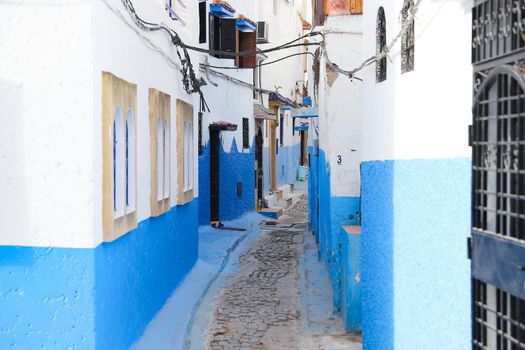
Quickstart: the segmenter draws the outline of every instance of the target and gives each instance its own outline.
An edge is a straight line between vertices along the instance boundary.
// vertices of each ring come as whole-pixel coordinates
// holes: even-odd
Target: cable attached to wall
[[[358,66],[351,70],[343,70],[338,65],[331,62],[326,49],[326,45],[325,34],[323,34],[323,38],[321,48],[327,65],[339,73],[347,76],[350,78],[356,78],[355,74],[367,67],[379,61],[384,58],[389,58],[390,60],[389,53],[397,42],[409,29],[422,1],[423,0],[417,0],[410,8],[406,17],[402,23],[401,29],[399,32],[390,43],[389,45],[385,46],[381,52],[365,60]]]

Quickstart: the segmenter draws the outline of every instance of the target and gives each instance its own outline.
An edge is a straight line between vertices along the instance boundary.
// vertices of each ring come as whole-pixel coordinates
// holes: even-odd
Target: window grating
[[[473,230],[481,232],[525,241],[525,94],[519,84],[512,76],[505,74],[499,74],[492,85],[481,93],[474,110],[473,169]]]
[[[524,40],[525,36],[525,1],[521,0],[488,0],[477,2],[473,9],[472,16],[473,20],[472,31],[472,63],[478,63],[511,54],[525,48],[525,44]]]
[[[386,46],[386,21],[384,9],[383,7],[380,7],[378,11],[377,17],[376,30],[376,53],[378,54],[382,52]],[[376,82],[378,83],[386,80],[387,76],[387,61],[385,56],[376,62]]]
[[[412,19],[405,33],[403,33],[401,41],[401,73],[409,72],[414,70],[415,43],[414,26],[414,19]],[[413,0],[405,0],[402,11],[402,21],[404,24],[408,17],[410,11],[413,6]]]
[[[473,350],[514,350],[525,349],[525,301],[518,298],[494,286],[475,279],[473,279],[473,304],[472,308],[473,318]]]
[[[249,149],[250,147],[249,128],[249,119],[247,118],[242,118],[243,124],[243,148],[245,149]]]

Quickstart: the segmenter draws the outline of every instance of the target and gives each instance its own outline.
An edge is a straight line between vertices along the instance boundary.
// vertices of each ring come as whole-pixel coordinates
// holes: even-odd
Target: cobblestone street
[[[230,284],[224,291],[219,300],[220,307],[216,310],[212,323],[210,349],[267,349],[271,348],[290,349],[297,349],[299,330],[297,303],[298,288],[296,283],[298,275],[297,266],[298,246],[305,224],[300,228],[293,231],[280,230],[270,231],[264,234],[246,256],[242,257],[238,274],[231,280]]]
[[[192,348],[201,348],[217,350],[228,349],[257,349],[261,350],[286,349],[360,349],[360,344],[349,342],[349,336],[331,337],[331,333],[340,334],[341,325],[337,321],[337,317],[331,317],[331,309],[326,286],[327,281],[322,281],[317,285],[312,285],[306,280],[308,273],[303,265],[306,253],[305,242],[314,241],[307,229],[307,197],[302,197],[292,208],[288,209],[278,222],[266,222],[261,225],[261,233],[246,252],[239,257],[237,269],[224,283],[214,300],[212,309],[208,311],[208,324],[200,346],[194,343]],[[312,307],[329,310],[321,318],[313,311],[308,309]],[[308,286],[322,290],[308,291]],[[323,305],[318,305],[320,300]]]

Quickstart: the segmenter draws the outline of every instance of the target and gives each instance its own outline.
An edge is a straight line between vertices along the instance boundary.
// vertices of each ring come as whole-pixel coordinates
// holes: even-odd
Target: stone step
[[[287,208],[291,207],[293,204],[293,197],[291,197],[287,196],[289,197],[284,197],[278,200],[278,205],[286,209]]]
[[[277,219],[281,216],[282,216],[284,211],[283,208],[279,207],[273,207],[269,208],[264,208],[259,211],[259,213],[263,215],[273,219]]]

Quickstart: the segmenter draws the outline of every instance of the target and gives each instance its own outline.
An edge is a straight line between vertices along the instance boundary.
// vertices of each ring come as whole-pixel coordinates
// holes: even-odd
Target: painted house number
[[[341,155],[337,155],[337,164],[342,165],[342,157]]]

